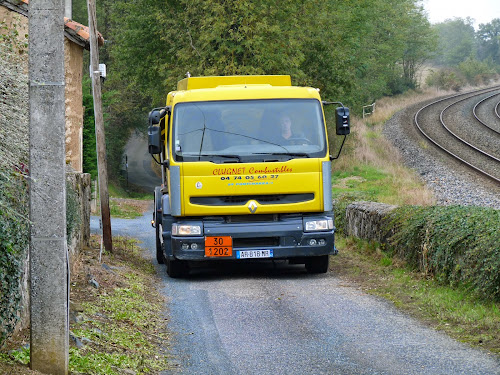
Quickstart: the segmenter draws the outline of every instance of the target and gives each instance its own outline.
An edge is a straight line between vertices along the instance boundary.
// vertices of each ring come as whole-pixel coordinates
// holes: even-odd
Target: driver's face
[[[287,139],[291,137],[292,136],[291,127],[291,121],[289,117],[285,117],[281,119],[281,124],[282,136]]]

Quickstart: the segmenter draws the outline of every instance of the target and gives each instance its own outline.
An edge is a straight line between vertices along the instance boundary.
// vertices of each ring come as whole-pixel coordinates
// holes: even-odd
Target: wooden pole
[[[100,195],[101,215],[103,231],[103,240],[104,246],[107,251],[112,252],[112,239],[109,200],[107,164],[104,127],[104,123],[102,109],[101,86],[101,75],[99,71],[99,59],[98,44],[97,25],[95,0],[87,0],[89,23],[90,42],[91,64],[91,72],[93,95],[95,122],[98,169],[99,191]]]

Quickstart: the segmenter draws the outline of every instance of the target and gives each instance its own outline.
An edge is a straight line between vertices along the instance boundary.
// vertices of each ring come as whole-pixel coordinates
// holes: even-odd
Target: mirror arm
[[[149,116],[149,126],[153,125],[153,120],[155,121],[154,123],[156,124],[160,123],[161,119],[163,119],[167,114],[171,113],[171,106],[167,106],[163,107],[154,108],[150,111]],[[158,112],[155,115],[154,112]]]
[[[169,160],[165,160],[162,162],[157,160],[155,156],[153,154],[152,157],[153,159],[158,165],[163,166],[167,168],[169,168]]]
[[[344,144],[346,139],[347,135],[344,135],[344,137],[341,145],[337,155],[338,156],[334,157],[330,155],[330,161],[332,161],[338,159],[342,150]]]
[[[339,105],[344,108],[346,107],[340,102],[334,102],[322,101],[322,104],[325,105],[332,105],[334,104]]]

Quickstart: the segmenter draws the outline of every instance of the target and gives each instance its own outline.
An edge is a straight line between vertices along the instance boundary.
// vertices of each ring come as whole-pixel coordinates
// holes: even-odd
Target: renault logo
[[[255,213],[258,207],[258,206],[255,201],[251,201],[249,205],[248,206],[249,211],[253,214],[254,213]]]

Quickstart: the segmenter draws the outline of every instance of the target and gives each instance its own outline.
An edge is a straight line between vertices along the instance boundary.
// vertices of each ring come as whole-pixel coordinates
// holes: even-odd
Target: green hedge
[[[477,207],[453,206],[415,207],[410,206],[397,208],[391,216],[389,223],[392,229],[396,229],[396,233],[388,242],[395,255],[406,260],[408,264],[446,284],[453,285],[462,284],[481,297],[489,300],[500,301],[500,210]]]

